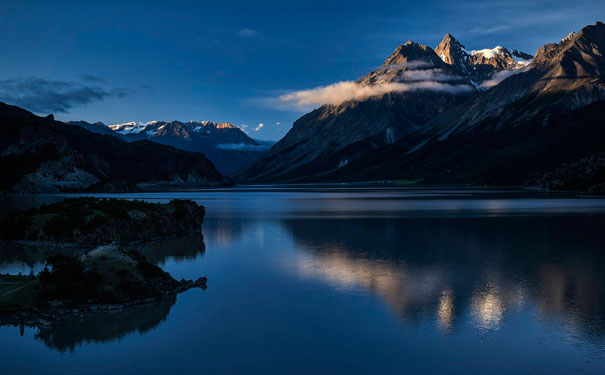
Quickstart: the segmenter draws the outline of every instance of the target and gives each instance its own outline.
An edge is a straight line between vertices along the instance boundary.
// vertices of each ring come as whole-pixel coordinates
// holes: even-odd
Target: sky
[[[22,1],[0,0],[0,101],[19,105],[40,115],[52,113],[61,121],[80,120],[110,124],[159,120],[207,120],[234,123],[255,139],[278,140],[290,129],[294,121],[314,106],[290,106],[279,99],[320,87],[358,79],[380,65],[396,47],[409,40],[435,47],[446,33],[451,33],[469,50],[505,46],[533,54],[543,44],[558,41],[570,32],[604,19],[605,0],[530,1],[426,1],[328,1],[262,1],[103,1]]]

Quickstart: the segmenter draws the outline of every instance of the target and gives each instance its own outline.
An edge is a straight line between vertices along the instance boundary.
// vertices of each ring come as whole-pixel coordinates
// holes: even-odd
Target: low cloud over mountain
[[[302,108],[325,105],[325,104],[338,105],[349,100],[363,100],[373,96],[380,96],[390,92],[401,92],[427,90],[430,91],[440,91],[452,93],[456,93],[468,91],[472,91],[474,89],[467,85],[454,84],[444,83],[437,80],[401,82],[387,82],[370,85],[360,83],[353,81],[348,81],[340,82],[326,86],[294,92],[280,96],[277,100],[279,104],[292,106],[296,108]]]

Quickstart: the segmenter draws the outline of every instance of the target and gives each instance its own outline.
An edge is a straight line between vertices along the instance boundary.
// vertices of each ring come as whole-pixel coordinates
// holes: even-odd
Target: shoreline
[[[194,288],[199,288],[205,290],[207,287],[207,277],[201,277],[195,280],[180,280],[176,286],[171,288],[165,288],[159,296],[140,298],[136,298],[113,304],[105,304],[88,301],[78,304],[73,304],[55,300],[46,301],[45,306],[37,308],[35,307],[9,312],[0,313],[0,326],[9,326],[28,327],[33,328],[42,326],[49,327],[69,316],[98,312],[119,312],[131,307],[155,303],[187,291]]]

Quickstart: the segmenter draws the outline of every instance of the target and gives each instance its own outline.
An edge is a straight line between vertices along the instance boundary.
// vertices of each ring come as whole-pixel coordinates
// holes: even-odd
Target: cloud
[[[452,75],[450,74],[444,73],[442,69],[437,68],[433,69],[417,69],[411,70],[408,63],[407,70],[398,72],[397,77],[397,82],[406,82],[429,81],[459,81],[461,77]],[[380,76],[376,76],[375,81],[380,82],[381,78],[388,80],[388,77],[385,75],[384,77]],[[393,69],[391,65],[384,71],[387,73]]]
[[[472,91],[472,87],[462,84],[452,84],[434,81],[392,82],[386,82],[374,84],[363,84],[353,81],[344,81],[326,86],[289,93],[278,97],[277,102],[283,106],[292,106],[296,108],[303,108],[325,104],[338,105],[346,101],[353,100],[363,100],[375,96],[381,96],[388,93],[395,92],[403,92],[427,90],[430,91],[440,91],[452,93],[456,93]]]
[[[269,149],[269,145],[265,145],[261,144],[259,145],[255,145],[240,143],[227,143],[225,144],[218,144],[217,147],[218,149],[227,150],[250,151],[261,151]]]
[[[260,36],[260,32],[257,31],[249,28],[242,28],[244,29],[240,29],[237,33],[238,36],[242,38],[255,38]]]
[[[283,93],[275,98],[264,99],[264,104],[278,109],[285,110],[295,109],[304,110],[323,105],[338,105],[349,100],[364,100],[368,98],[394,92],[431,91],[440,91],[454,94],[476,90],[464,78],[446,73],[443,69],[435,68],[433,62],[421,60],[412,60],[402,64],[395,64],[384,66],[358,81],[343,81],[328,85],[305,90]]]
[[[480,87],[484,89],[488,89],[497,85],[503,81],[511,76],[527,71],[529,68],[527,67],[514,70],[507,70],[494,73],[489,80],[487,80],[481,83]]]
[[[264,124],[263,123],[259,123],[259,124],[255,129],[254,127],[254,131],[258,131],[262,129],[264,126]]]
[[[419,60],[410,60],[405,63],[399,64],[392,64],[388,65],[388,69],[406,68],[407,69],[418,69],[434,67],[434,65],[431,61]]]
[[[276,126],[278,126],[282,124],[280,122],[276,122]]]
[[[81,76],[82,81],[92,82],[99,83],[104,83],[106,82],[104,78],[92,75],[91,75],[86,74]]]
[[[80,82],[74,81],[52,80],[30,77],[0,80],[0,101],[26,108],[34,112],[43,113],[67,113],[71,108],[112,97],[121,98],[133,94],[134,90],[123,88],[106,89],[94,83],[100,83],[100,77],[88,76]]]

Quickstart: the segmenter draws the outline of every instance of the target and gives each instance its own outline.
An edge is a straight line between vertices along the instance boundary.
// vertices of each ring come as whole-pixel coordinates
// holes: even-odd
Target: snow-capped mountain
[[[320,157],[295,170],[285,169],[308,155],[310,148],[290,159],[285,159],[309,142],[316,146],[327,135],[313,133],[312,112],[298,120],[293,131],[263,156],[264,165],[257,163],[240,175],[249,181],[269,182],[278,181],[315,182],[397,180],[419,181],[440,184],[449,183],[479,185],[522,185],[586,191],[596,194],[605,194],[605,72],[605,24],[597,22],[555,43],[547,43],[537,51],[531,63],[511,74],[488,90],[477,90],[463,103],[446,109],[394,143],[380,144],[374,139],[340,148],[324,149]],[[523,55],[501,47],[475,53],[461,54],[454,50],[456,42],[452,37],[440,52],[442,61],[451,65],[462,62],[460,69],[475,67],[469,61],[487,61],[476,66],[481,69],[491,67],[493,74],[498,74],[494,60],[501,59],[499,63]],[[355,107],[364,109],[364,125],[378,127],[386,116],[385,107],[379,113],[373,103],[390,99],[395,95],[385,94],[383,98],[355,103]],[[316,129],[322,130],[340,121],[346,122],[351,130],[353,115],[342,118],[348,108],[333,108]],[[392,122],[392,127],[411,117],[403,110],[410,107],[418,112],[418,102],[401,100],[389,112],[401,115]],[[424,95],[423,105],[431,99]],[[288,143],[285,148],[280,148],[287,138]]]
[[[533,56],[515,49],[510,49],[500,46],[484,49],[468,51],[461,43],[450,34],[447,34],[435,49],[436,54],[447,64],[453,67],[462,76],[468,77],[476,87],[479,87],[483,81],[490,79],[494,73],[505,70],[514,70],[522,68],[531,63]]]
[[[174,137],[189,141],[196,141],[205,145],[216,147],[217,145],[226,143],[243,144],[254,146],[259,146],[258,143],[248,136],[239,128],[227,122],[221,123],[217,123],[209,121],[191,121],[187,122],[173,121],[169,122],[163,121],[153,121],[145,123],[127,122],[127,123],[108,125],[110,129],[130,139],[142,139],[150,137],[154,138],[169,137]]]
[[[534,185],[594,191],[605,191],[605,87],[605,24],[598,22],[555,43],[544,44],[534,56],[500,46],[488,49],[468,50],[449,33],[435,49],[409,41],[402,45],[376,70],[355,82],[369,91],[373,86],[405,84],[429,76],[434,81],[425,87],[459,87],[459,81],[474,82],[476,90],[464,91],[411,90],[382,92],[367,98],[346,101],[338,105],[325,105],[299,118],[289,133],[248,169],[234,176],[239,181],[271,183],[276,182],[362,181],[367,180],[418,180],[430,183],[449,183],[511,185]]]
[[[525,66],[529,64],[534,57],[530,55],[516,50],[510,50],[501,46],[497,46],[490,49],[473,50],[467,57],[468,64],[474,65],[483,64],[490,65],[497,69],[517,69]]]
[[[409,41],[399,46],[376,70],[356,80],[356,85],[370,90],[374,87],[404,87],[409,89],[391,91],[381,95],[374,95],[362,100],[349,100],[337,105],[324,105],[299,118],[288,133],[249,168],[233,177],[237,179],[253,179],[258,182],[273,181],[295,182],[301,178],[320,175],[341,167],[357,158],[363,158],[377,149],[396,142],[403,137],[415,131],[442,112],[462,103],[477,92],[466,75],[459,74],[455,68],[443,62],[430,46]],[[332,159],[338,153],[338,159]]]
[[[105,126],[101,123],[90,124],[82,121],[70,123],[81,126],[98,133],[107,134],[108,131],[126,141],[148,140],[158,143],[169,145],[183,150],[204,153],[215,165],[221,173],[228,174],[248,166],[270,147],[266,142],[258,142],[250,137],[239,128],[227,122],[217,123],[210,121],[191,121],[187,122],[171,121],[129,122]]]

